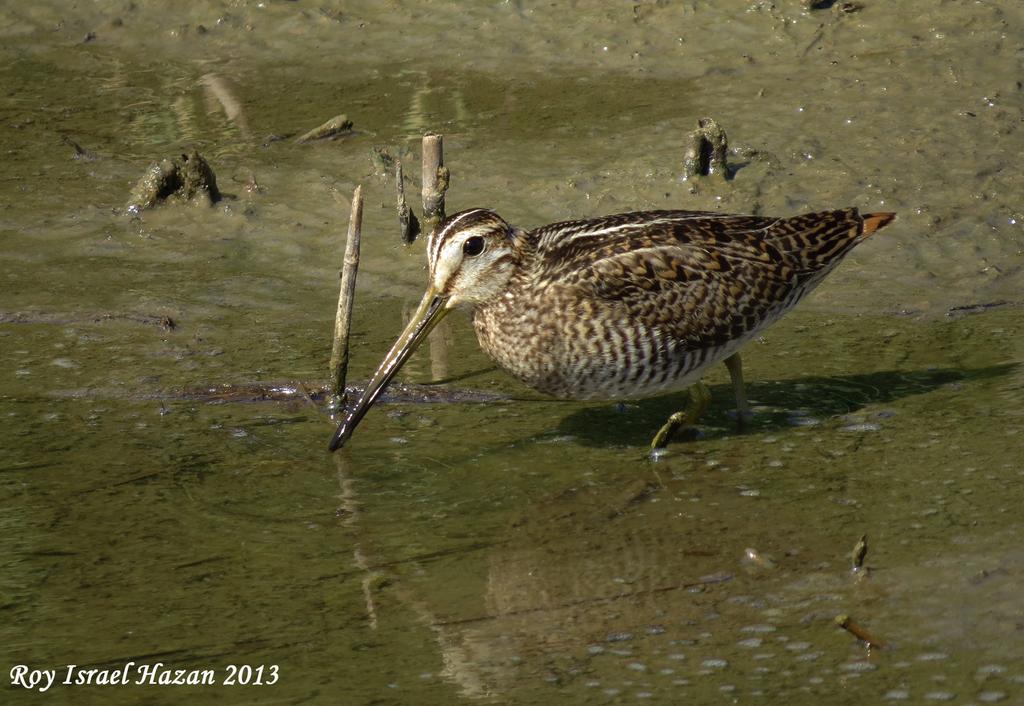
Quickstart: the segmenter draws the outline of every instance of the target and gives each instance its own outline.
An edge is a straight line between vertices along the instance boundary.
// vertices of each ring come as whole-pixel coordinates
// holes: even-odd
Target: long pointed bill
[[[345,419],[338,427],[329,445],[329,450],[333,452],[345,444],[363,417],[398,371],[430,332],[447,314],[449,310],[444,306],[448,297],[438,294],[432,286],[427,291],[412,318],[374,374],[356,405],[349,411]]]

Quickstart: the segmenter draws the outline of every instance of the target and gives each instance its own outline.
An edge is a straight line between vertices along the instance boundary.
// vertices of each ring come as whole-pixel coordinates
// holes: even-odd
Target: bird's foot
[[[751,424],[755,417],[755,413],[749,408],[745,410],[739,409],[728,412],[727,415],[735,420],[738,431],[744,431],[750,428]]]
[[[651,441],[651,450],[665,448],[679,429],[685,426],[693,426],[708,407],[711,398],[710,391],[703,382],[698,382],[689,388],[690,402],[686,409],[672,414],[666,422],[659,430]]]
[[[651,449],[662,449],[666,447],[679,428],[691,422],[689,413],[685,411],[681,411],[673,414],[659,430],[654,437],[651,443]]]

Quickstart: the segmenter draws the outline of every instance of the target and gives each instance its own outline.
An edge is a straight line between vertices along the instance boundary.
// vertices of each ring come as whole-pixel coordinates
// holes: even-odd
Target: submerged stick
[[[855,622],[847,614],[842,614],[835,617],[834,622],[841,628],[845,630],[859,640],[865,643],[869,649],[875,648],[882,649],[886,647],[885,643],[875,637],[861,626]]]
[[[349,337],[356,277],[358,267],[363,203],[361,185],[355,188],[352,200],[346,244],[340,283],[339,297],[335,321],[330,368],[331,408],[339,408],[344,401],[349,353]]]
[[[431,132],[423,136],[422,145],[422,200],[424,220],[432,225],[445,217],[444,197],[449,185],[450,173],[444,165],[443,150],[443,136]]]
[[[400,226],[400,232],[403,243],[407,245],[415,241],[420,232],[420,225],[418,220],[407,203],[404,186],[404,174],[401,159],[395,161],[397,197],[397,209]]]
[[[344,114],[340,114],[330,119],[324,123],[312,129],[295,139],[295,144],[304,144],[321,140],[332,140],[345,135],[351,134],[353,125],[352,121]]]

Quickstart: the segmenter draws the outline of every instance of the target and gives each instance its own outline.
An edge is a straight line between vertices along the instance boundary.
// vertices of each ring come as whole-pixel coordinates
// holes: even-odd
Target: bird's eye
[[[465,240],[463,246],[463,253],[468,257],[473,257],[482,253],[485,246],[485,239],[481,236],[473,236]]]

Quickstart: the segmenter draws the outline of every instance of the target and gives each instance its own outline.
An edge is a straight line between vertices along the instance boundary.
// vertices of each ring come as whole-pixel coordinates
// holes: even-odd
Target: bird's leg
[[[689,388],[690,402],[685,410],[673,413],[657,433],[651,443],[651,449],[657,449],[664,448],[674,434],[680,427],[695,424],[698,419],[706,410],[710,402],[711,397],[710,390],[702,381],[698,381]]]
[[[753,416],[745,392],[745,386],[742,373],[742,364],[740,353],[737,352],[726,358],[724,363],[729,371],[737,406],[737,424],[741,430],[745,425]]]

